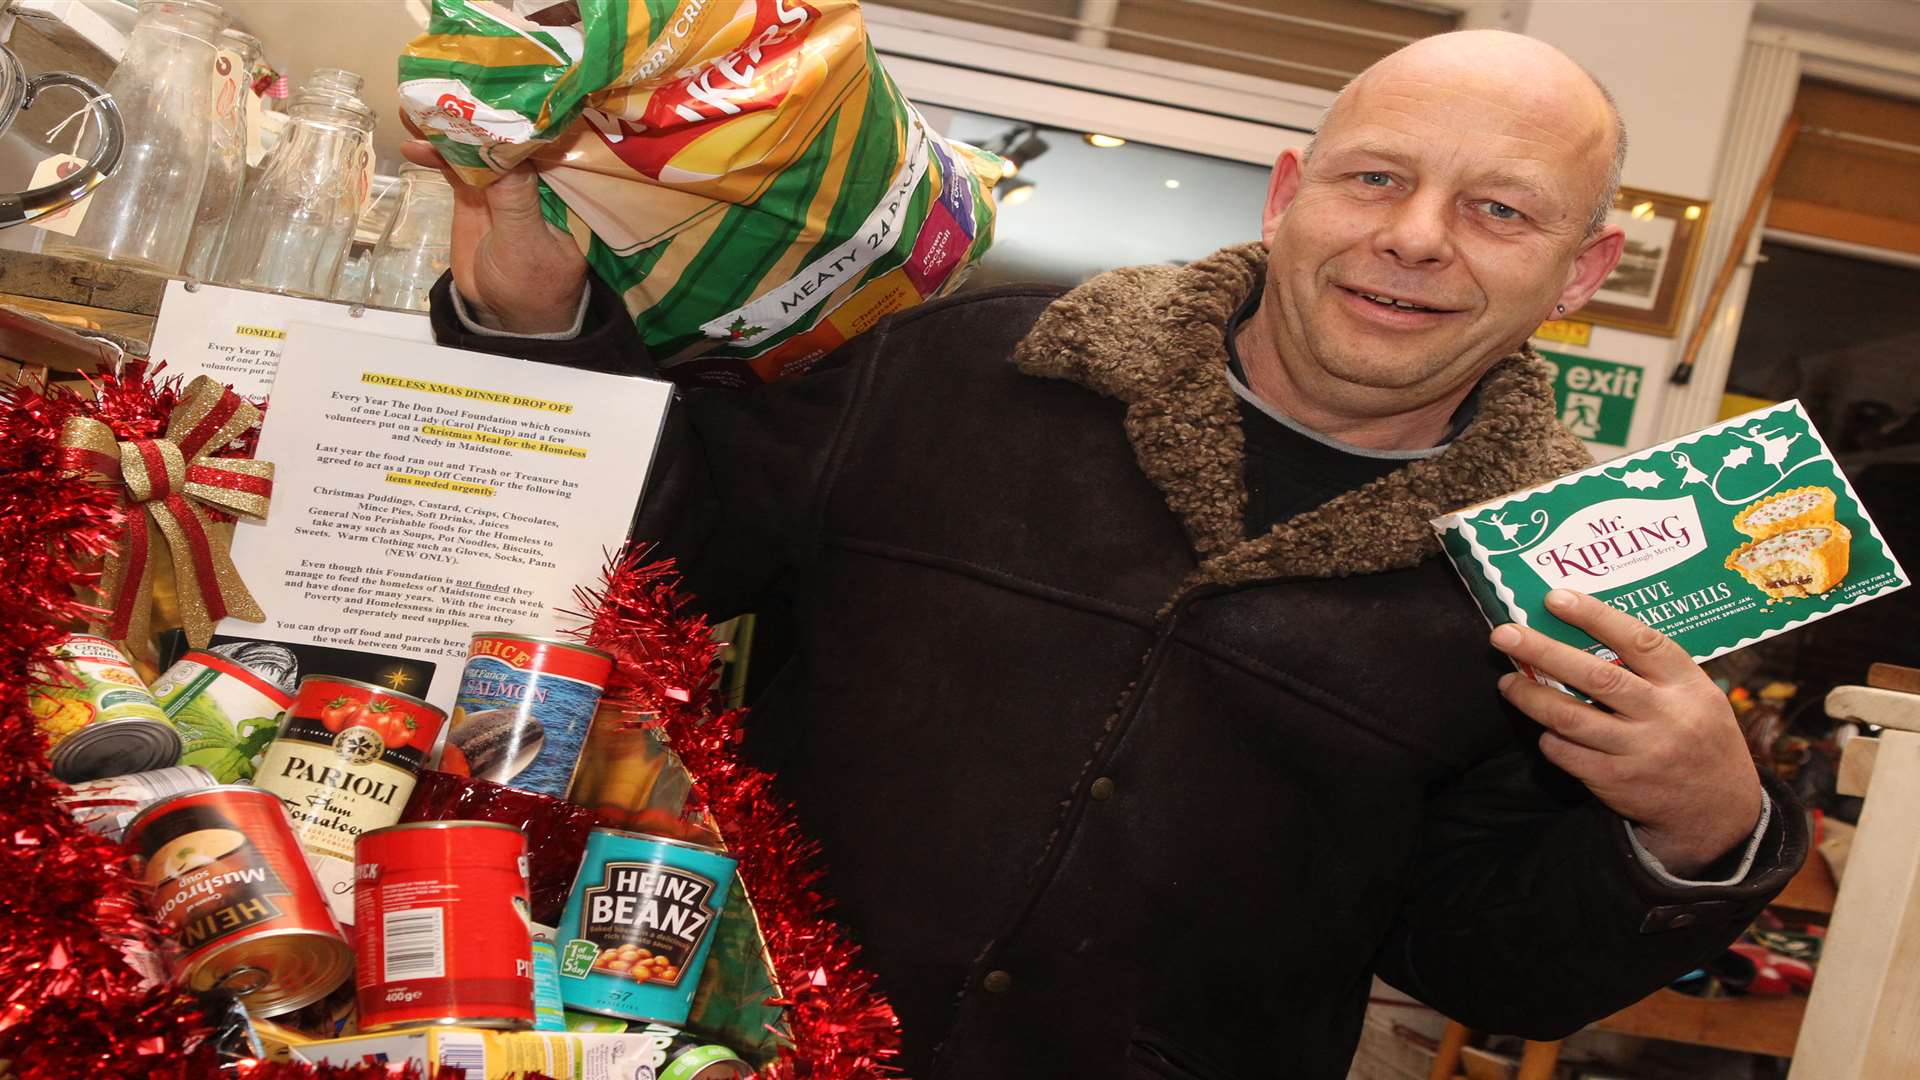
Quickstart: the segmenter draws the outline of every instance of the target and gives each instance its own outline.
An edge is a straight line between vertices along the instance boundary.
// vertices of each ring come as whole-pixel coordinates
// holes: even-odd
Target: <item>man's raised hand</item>
[[[1603,803],[1635,825],[1643,845],[1674,875],[1688,878],[1751,836],[1766,799],[1754,764],[1727,699],[1701,668],[1672,639],[1602,601],[1568,590],[1553,590],[1546,599],[1551,614],[1587,632],[1621,657],[1618,665],[1514,623],[1495,628],[1491,640],[1501,651],[1606,706],[1604,710],[1514,673],[1500,680],[1501,693],[1516,707],[1547,729],[1539,739],[1544,756],[1587,786]]]
[[[411,162],[442,170],[453,187],[455,200],[451,260],[455,285],[473,316],[484,325],[511,333],[530,334],[563,331],[573,326],[586,282],[587,264],[572,236],[548,224],[542,217],[535,171],[526,162],[482,189],[461,181],[427,141],[415,140],[403,144],[403,153]]]

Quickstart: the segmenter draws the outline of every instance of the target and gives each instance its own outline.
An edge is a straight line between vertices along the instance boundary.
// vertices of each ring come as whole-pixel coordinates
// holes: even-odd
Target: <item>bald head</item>
[[[1379,60],[1341,89],[1306,151],[1310,157],[1319,141],[1368,106],[1402,110],[1423,99],[1441,108],[1447,93],[1455,89],[1487,91],[1510,104],[1517,121],[1550,127],[1588,163],[1591,171],[1591,211],[1585,228],[1590,235],[1603,227],[1623,170],[1627,149],[1626,129],[1611,94],[1595,77],[1557,48],[1524,35],[1494,30],[1473,30],[1443,34],[1419,40]]]

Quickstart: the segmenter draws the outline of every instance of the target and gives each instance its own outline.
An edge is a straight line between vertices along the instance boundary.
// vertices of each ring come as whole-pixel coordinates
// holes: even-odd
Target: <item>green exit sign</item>
[[[1639,366],[1599,360],[1541,349],[1539,353],[1554,369],[1554,388],[1560,419],[1575,435],[1587,441],[1624,447],[1627,442],[1644,373]]]

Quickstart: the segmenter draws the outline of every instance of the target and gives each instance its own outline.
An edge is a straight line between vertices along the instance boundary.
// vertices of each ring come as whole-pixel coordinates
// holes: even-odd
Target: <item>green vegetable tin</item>
[[[1560,587],[1591,594],[1668,635],[1698,660],[1707,660],[1905,587],[1910,582],[1798,401],[1787,401],[1524,491],[1445,515],[1432,521],[1447,554],[1490,623],[1516,622],[1612,661],[1618,657],[1583,632],[1550,615],[1543,604],[1547,591]],[[1522,672],[1547,685],[1566,688],[1523,665]]]
[[[205,651],[189,651],[154,683],[153,696],[184,742],[180,763],[206,768],[220,785],[251,781],[259,757],[275,737],[280,717],[292,703],[294,697],[259,673],[229,657]]]
[[[734,859],[715,849],[645,834],[597,828],[588,835],[583,861],[558,927],[561,995],[567,1009],[675,1025],[684,1024],[737,866]]]

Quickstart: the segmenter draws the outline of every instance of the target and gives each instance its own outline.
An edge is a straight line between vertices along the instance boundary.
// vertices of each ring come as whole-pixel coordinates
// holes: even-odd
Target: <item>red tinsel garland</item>
[[[601,589],[581,592],[581,602],[594,617],[586,632],[588,642],[618,658],[606,699],[658,725],[695,781],[689,808],[705,809],[715,821],[758,912],[776,976],[783,987],[792,1052],[760,1074],[767,1080],[844,1080],[898,1075],[890,1063],[899,1045],[898,1018],[858,960],[858,949],[826,914],[832,903],[820,890],[819,846],[803,834],[788,807],[773,791],[773,776],[742,761],[738,751],[745,709],[717,709],[713,700],[720,646],[677,585],[672,559],[648,563],[645,551],[632,551],[614,562]]]
[[[220,1075],[220,1057],[212,1043],[216,1020],[193,998],[149,982],[124,956],[155,938],[120,848],[80,826],[54,800],[66,789],[47,772],[45,739],[28,707],[28,687],[65,632],[91,612],[75,598],[75,588],[97,580],[95,564],[116,533],[121,514],[110,491],[64,474],[58,463],[57,438],[63,420],[80,412],[109,424],[123,440],[158,436],[178,399],[178,386],[135,365],[124,375],[95,379],[95,400],[17,388],[0,401],[0,702],[0,882],[0,1055],[11,1076],[32,1080],[79,1078],[194,1078]],[[718,645],[675,585],[671,561],[647,564],[637,551],[614,561],[601,588],[581,595],[592,615],[589,638],[619,660],[609,696],[637,714],[654,715],[696,781],[695,795],[722,830],[758,909],[776,971],[786,991],[791,1053],[762,1073],[769,1080],[844,1080],[897,1075],[898,1018],[857,961],[857,949],[825,914],[831,903],[819,890],[818,847],[803,835],[765,772],[744,764],[737,753],[743,711],[713,707]],[[233,1069],[244,1080],[350,1080],[395,1074],[378,1065],[340,1068],[248,1062]]]

